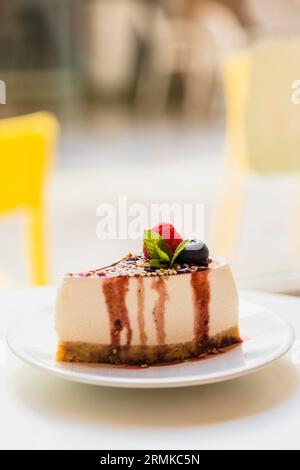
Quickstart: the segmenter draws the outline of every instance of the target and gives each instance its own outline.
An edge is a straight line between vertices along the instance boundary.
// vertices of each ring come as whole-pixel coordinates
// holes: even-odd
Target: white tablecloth
[[[54,301],[55,288],[38,288],[16,291],[0,291],[0,376],[1,430],[0,449],[22,448],[111,449],[153,449],[276,448],[300,448],[300,341],[300,298],[250,292],[242,294],[243,298],[259,303],[273,310],[289,320],[296,330],[297,339],[294,349],[289,355],[263,370],[244,377],[220,384],[182,389],[160,390],[130,390],[110,389],[74,383],[60,379],[29,367],[13,356],[5,347],[4,338],[8,326],[31,311],[40,309]]]

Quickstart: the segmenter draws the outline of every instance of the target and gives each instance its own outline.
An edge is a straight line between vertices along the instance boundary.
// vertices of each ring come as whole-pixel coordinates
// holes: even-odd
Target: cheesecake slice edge
[[[56,304],[56,329],[59,339],[56,357],[58,361],[96,363],[124,364],[137,365],[181,361],[209,353],[240,342],[238,319],[238,296],[235,282],[228,263],[221,258],[211,258],[210,266],[193,270],[187,269],[143,272],[136,269],[141,257],[136,257],[132,263],[126,259],[107,268],[78,274],[66,275],[58,292]]]

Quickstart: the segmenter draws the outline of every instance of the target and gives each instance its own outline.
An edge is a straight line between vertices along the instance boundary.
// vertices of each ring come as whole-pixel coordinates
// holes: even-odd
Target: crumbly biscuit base
[[[196,341],[158,346],[157,345],[149,346],[134,345],[114,347],[110,345],[97,344],[80,342],[66,342],[60,341],[58,347],[56,358],[58,361],[82,363],[101,363],[118,364],[139,365],[182,361],[205,354],[214,353],[221,349],[228,347],[241,342],[238,327],[234,327],[224,331],[200,344]]]

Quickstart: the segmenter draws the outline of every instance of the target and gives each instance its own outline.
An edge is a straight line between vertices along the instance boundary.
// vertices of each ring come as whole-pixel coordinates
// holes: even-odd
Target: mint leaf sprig
[[[150,230],[145,230],[143,240],[147,251],[150,257],[150,266],[157,268],[167,268],[170,266],[170,262],[172,254],[167,244],[161,235],[154,231]]]
[[[188,239],[181,242],[176,249],[171,259],[170,266],[170,267],[174,267],[173,266],[176,260],[179,255],[184,249],[184,248],[192,241]]]
[[[186,240],[180,243],[173,254],[172,253],[165,240],[157,232],[150,230],[145,230],[144,233],[143,241],[147,251],[150,257],[150,266],[159,269],[159,268],[166,269],[173,267],[177,257],[186,246],[192,240]]]

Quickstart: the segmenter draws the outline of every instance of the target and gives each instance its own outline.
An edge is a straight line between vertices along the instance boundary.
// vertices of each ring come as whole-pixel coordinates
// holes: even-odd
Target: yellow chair
[[[58,122],[52,114],[45,112],[40,112],[29,115],[0,120],[0,215],[15,212],[20,212],[25,215],[26,223],[26,241],[29,266],[29,278],[31,283],[35,285],[42,285],[47,284],[49,280],[46,239],[45,192],[47,181],[52,165],[58,128]]]
[[[214,252],[227,257],[231,257],[239,231],[244,193],[250,172],[263,175],[289,173],[298,176],[300,171],[300,105],[292,104],[293,84],[300,76],[300,41],[296,39],[278,39],[261,41],[247,51],[239,53],[229,59],[224,68],[224,84],[227,112],[227,125],[226,156],[223,185],[217,204],[213,220],[210,244]],[[300,231],[300,209],[297,218],[298,225],[293,232],[299,247]]]

